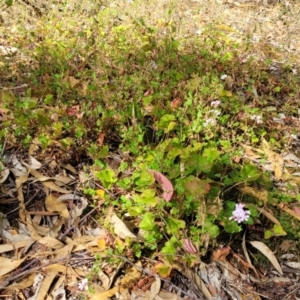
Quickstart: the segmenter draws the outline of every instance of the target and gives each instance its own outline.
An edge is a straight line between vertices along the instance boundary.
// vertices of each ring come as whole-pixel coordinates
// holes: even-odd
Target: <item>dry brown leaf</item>
[[[27,215],[26,221],[27,219],[27,225],[30,230],[31,230],[31,235],[33,231],[37,232],[35,233],[41,236],[47,236],[49,233],[49,228],[44,226],[41,226],[36,223],[36,219],[30,220],[29,221],[30,216]],[[37,240],[40,238],[35,239]]]
[[[3,163],[0,160],[0,183],[2,183],[8,178],[10,171],[9,169],[4,167]]]
[[[15,177],[21,177],[28,174],[27,170],[21,163],[17,158],[16,155],[11,155],[8,161],[14,166],[9,170],[14,174]]]
[[[65,176],[56,176],[58,177],[50,178],[55,181],[54,182],[56,185],[61,186],[67,185],[73,182],[74,182],[74,178],[69,177]]]
[[[31,218],[30,215],[26,215],[25,218],[25,222],[31,237],[33,239],[36,241],[41,239],[42,238],[41,236],[37,231],[35,227],[35,226],[39,227],[41,226],[36,225]]]
[[[64,76],[63,82],[69,84],[69,85],[72,89],[81,82],[80,81],[80,80],[77,79],[73,76],[66,76],[65,78]]]
[[[0,272],[0,280],[2,276],[9,273],[19,267],[19,266],[26,258],[21,259],[17,260],[6,258],[4,257],[0,257],[0,267],[1,265]]]
[[[66,300],[66,290],[64,286],[65,276],[60,276],[59,280],[56,284],[56,286],[51,293],[52,294],[48,296],[46,300],[54,300],[52,299]]]
[[[128,289],[132,288],[133,284],[140,278],[141,274],[140,268],[136,268],[142,266],[141,262],[139,262],[135,265],[138,266],[136,267],[132,267],[125,276],[125,277],[120,280],[117,284],[117,286],[111,289],[104,292],[99,293],[99,294],[94,293],[93,296],[95,296],[94,300],[105,300],[113,296],[117,293],[121,293]]]
[[[281,155],[271,150],[271,148],[267,141],[263,138],[262,139],[262,147],[267,156],[270,163],[271,163],[274,174],[275,179],[278,180],[282,179],[283,174],[284,162],[284,161]]]
[[[61,258],[66,257],[70,254],[71,254],[76,245],[77,241],[72,241],[71,243],[66,245],[62,248],[57,251],[56,252],[55,258],[57,259]]]
[[[42,175],[42,174],[35,170],[31,169],[29,169],[30,174],[32,174],[37,180],[41,181],[44,186],[54,191],[65,194],[71,193],[71,191],[61,188],[55,184],[55,183],[51,181],[52,179],[48,177]],[[50,181],[47,181],[48,180]]]
[[[267,211],[263,208],[261,208],[251,204],[251,206],[255,208],[259,213],[261,213],[275,224],[282,226],[281,225],[279,221],[278,221],[276,217]]]
[[[108,290],[109,289],[112,282],[112,281],[109,276],[102,271],[99,271],[98,276],[99,281],[101,281],[101,284],[104,289],[104,290]]]
[[[8,243],[0,245],[0,253],[3,253],[13,251],[22,248],[29,247],[31,244],[30,240],[23,240],[25,241],[20,241],[16,242]],[[35,242],[33,241],[35,240],[31,239],[33,242],[31,243]]]
[[[117,236],[123,239],[128,238],[136,239],[136,236],[129,230],[125,224],[115,213],[111,213],[108,220],[111,224],[113,226],[114,232]]]
[[[286,203],[280,203],[276,205],[278,206],[276,207],[278,207],[285,212],[299,221],[300,221],[300,215],[295,212],[295,211],[291,209],[286,206]]]
[[[162,291],[156,296],[155,300],[183,300],[185,299],[173,293],[171,293],[166,291]]]
[[[151,286],[150,291],[150,295],[148,299],[149,300],[155,300],[159,293],[161,289],[161,281],[159,277],[155,277],[155,281]]]
[[[247,250],[246,243],[246,230],[243,236],[242,243],[242,248],[244,252],[244,255],[249,265],[253,270],[255,273],[258,279],[259,277],[259,276],[255,268],[252,263]]]
[[[101,147],[102,147],[102,146],[104,142],[105,137],[105,133],[103,132],[99,134],[97,141],[98,146]]]
[[[293,245],[293,241],[291,240],[284,240],[279,246],[280,250],[283,252],[287,252]]]
[[[129,290],[125,290],[121,292],[117,292],[116,294],[116,298],[119,300],[126,300],[131,299],[131,292],[130,294]]]
[[[15,282],[10,285],[4,288],[7,290],[11,290],[24,289],[32,286],[34,282],[35,274],[31,274],[27,277],[26,277],[19,282],[17,283]]]
[[[18,193],[18,198],[20,207],[19,214],[20,218],[24,223],[26,218],[25,212],[26,208],[25,207],[24,200],[23,191],[22,187],[23,183],[27,182],[28,178],[28,174],[21,176],[16,178],[16,186]]]
[[[239,186],[238,188],[242,193],[247,194],[258,199],[266,204],[268,201],[268,192],[267,190],[255,188],[247,186]]]
[[[105,292],[104,288],[94,283],[90,284],[89,283],[89,288],[94,291],[92,292],[94,293],[88,293],[90,298],[90,300],[110,300],[110,297],[112,296],[116,293],[111,293],[113,294],[110,296],[103,294],[107,292]],[[109,295],[109,293],[107,294]]]
[[[49,230],[48,235],[53,238],[57,238],[57,237],[60,232],[62,226],[65,222],[66,221],[62,218],[55,220],[54,222],[50,229]]]
[[[64,218],[65,219],[69,219],[70,217],[70,215],[66,205],[64,202],[58,202],[56,197],[51,194],[50,195],[46,197],[45,204],[46,208],[48,212],[58,212],[60,216]]]
[[[283,275],[283,272],[280,265],[279,264],[275,256],[271,250],[263,243],[259,241],[250,241],[250,244],[258,250],[267,257],[274,267],[279,273],[279,274]]]
[[[31,156],[35,155],[39,148],[39,146],[43,145],[42,144],[36,136],[32,141],[29,148],[28,153]]]
[[[62,165],[62,167],[68,170],[74,174],[78,174],[78,173],[74,167],[69,164],[65,165]]]
[[[205,283],[208,283],[207,271],[206,267],[207,265],[201,261],[200,266],[200,267],[197,273],[196,271],[190,268],[186,268],[183,266],[178,264],[174,264],[173,267],[179,271],[192,282],[193,282],[197,289],[201,291],[205,297],[205,298],[209,300],[213,300],[213,298]]]
[[[30,168],[36,170],[41,168],[42,166],[42,164],[36,159],[32,156],[28,157],[30,158]]]
[[[45,298],[48,294],[52,284],[54,280],[57,276],[60,273],[64,274],[66,271],[66,267],[58,264],[54,264],[45,267],[42,269],[45,274],[47,274],[47,276],[45,276],[36,295],[36,299],[45,299]],[[61,275],[59,276],[63,276],[65,275]]]
[[[60,241],[56,239],[49,237],[44,237],[40,239],[39,238],[38,243],[39,243],[46,246],[46,247],[54,249],[60,249],[60,250],[64,248],[65,245]]]

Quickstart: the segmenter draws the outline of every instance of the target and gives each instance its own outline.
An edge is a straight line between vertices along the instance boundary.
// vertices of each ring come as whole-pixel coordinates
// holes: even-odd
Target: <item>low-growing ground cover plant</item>
[[[176,8],[171,5],[165,15],[150,23],[145,17],[133,17],[125,5],[140,6],[139,2],[102,7],[96,12],[88,12],[82,17],[78,10],[70,13],[61,8],[62,19],[58,20],[59,11],[42,15],[34,26],[15,25],[14,35],[9,37],[5,48],[14,47],[17,51],[2,53],[0,69],[3,83],[0,98],[0,132],[2,169],[7,168],[13,153],[20,156],[20,162],[28,154],[45,164],[38,180],[40,184],[53,179],[62,168],[66,168],[62,175],[71,174],[77,181],[76,192],[88,199],[89,204],[83,212],[88,216],[80,221],[77,230],[62,223],[61,241],[88,228],[102,227],[108,235],[97,240],[98,253],[92,267],[90,278],[83,278],[79,286],[80,291],[88,290],[88,282],[95,281],[104,259],[116,266],[122,258],[137,260],[143,258],[161,261],[155,271],[164,279],[171,274],[172,266],[180,262],[191,268],[221,245],[231,245],[238,248],[238,240],[246,235],[249,240],[258,239],[272,247],[287,237],[298,243],[299,237],[298,190],[299,180],[295,171],[299,166],[294,152],[299,143],[299,113],[297,105],[299,94],[299,69],[292,62],[278,63],[281,49],[272,48],[268,42],[260,42],[262,58],[256,55],[250,37],[237,38],[228,27],[213,22],[202,26],[201,32],[189,35],[180,31],[184,21],[177,18]],[[31,189],[31,182],[21,178],[15,186]],[[36,177],[32,166],[28,173]],[[43,195],[54,187],[48,185]],[[62,188],[70,183],[63,181]],[[7,176],[1,183],[6,184]]]

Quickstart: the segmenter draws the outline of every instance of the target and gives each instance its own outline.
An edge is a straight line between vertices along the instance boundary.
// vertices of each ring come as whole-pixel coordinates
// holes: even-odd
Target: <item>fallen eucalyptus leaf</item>
[[[275,256],[271,250],[270,250],[268,246],[267,247],[264,243],[257,241],[250,241],[250,244],[258,250],[267,257],[274,267],[280,274],[281,275],[283,275],[283,272],[280,265],[279,264]]]

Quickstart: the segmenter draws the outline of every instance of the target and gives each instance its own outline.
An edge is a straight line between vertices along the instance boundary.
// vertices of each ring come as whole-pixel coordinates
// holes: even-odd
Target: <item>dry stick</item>
[[[93,213],[93,212],[99,208],[100,208],[100,205],[104,202],[100,202],[99,204],[84,216],[80,219],[78,223],[82,222],[83,220]],[[62,240],[71,230],[75,228],[74,224],[73,226],[69,227],[59,238],[59,240]]]
[[[41,269],[47,266],[60,262],[64,261],[69,259],[69,255],[68,255],[64,257],[50,262],[45,264],[44,265],[35,267],[29,270],[26,270],[22,272],[12,276],[12,275],[7,278],[0,286],[0,290],[5,288],[10,282],[18,279],[22,277],[37,271],[41,271]],[[24,267],[22,269],[26,268],[32,264],[32,261],[31,261]]]
[[[190,294],[184,291],[175,285],[171,282],[167,280],[162,278],[158,275],[151,273],[153,272],[148,271],[145,269],[141,267],[136,265],[136,264],[132,262],[128,259],[122,256],[111,254],[111,255],[121,259],[125,261],[136,268],[142,272],[143,272],[149,275],[159,279],[164,282],[171,285],[173,288],[180,292],[189,297],[191,296]]]
[[[25,202],[25,208],[27,204],[28,205],[31,201],[35,199],[35,198],[39,192],[39,190],[35,192],[34,195],[29,198],[28,201]],[[9,212],[7,215],[9,215],[16,211],[20,209],[20,206],[18,206],[18,207]],[[35,214],[35,212],[32,212],[32,214]]]

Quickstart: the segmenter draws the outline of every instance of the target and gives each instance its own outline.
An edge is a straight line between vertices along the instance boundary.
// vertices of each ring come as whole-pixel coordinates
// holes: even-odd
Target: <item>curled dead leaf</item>
[[[184,247],[187,252],[191,254],[193,254],[197,253],[197,250],[193,244],[189,239],[185,239],[183,240],[184,242]]]
[[[157,171],[153,170],[147,170],[153,175],[155,179],[160,185],[164,192],[163,193],[163,197],[168,203],[172,198],[174,190],[172,183],[161,173]]]

